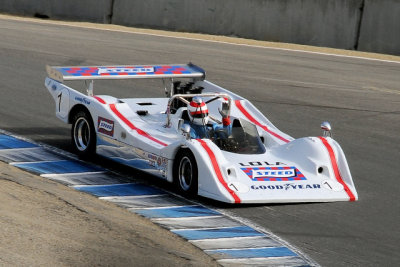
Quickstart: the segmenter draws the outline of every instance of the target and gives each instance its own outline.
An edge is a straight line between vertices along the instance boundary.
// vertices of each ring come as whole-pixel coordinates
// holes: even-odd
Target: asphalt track
[[[396,266],[400,261],[400,232],[398,226],[400,220],[399,187],[400,169],[400,63],[263,48],[141,34],[108,31],[30,22],[16,21],[0,18],[0,128],[42,142],[70,151],[69,127],[56,119],[54,112],[54,102],[44,87],[45,65],[89,65],[178,63],[193,62],[207,70],[207,79],[250,100],[279,128],[294,137],[321,135],[320,123],[326,120],[332,123],[334,137],[341,145],[347,157],[360,200],[355,202],[279,205],[263,205],[231,206],[200,199],[202,203],[224,210],[269,230],[299,248],[322,266]],[[151,81],[147,84],[122,81],[112,87],[110,82],[96,82],[95,89],[97,94],[109,94],[119,96],[144,97],[161,96],[162,92],[159,81]],[[157,85],[161,90],[154,90]]]

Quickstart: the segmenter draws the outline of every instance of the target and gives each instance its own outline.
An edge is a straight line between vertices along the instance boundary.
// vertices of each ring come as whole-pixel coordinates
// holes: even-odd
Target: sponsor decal
[[[292,181],[307,180],[305,176],[295,167],[281,166],[269,167],[254,167],[240,168],[251,180],[256,181]]]
[[[75,100],[84,104],[90,105],[90,102],[87,98],[83,97],[77,97],[79,96],[75,97]]]
[[[162,165],[162,158],[160,157],[158,157],[157,161],[157,165],[160,166]]]
[[[108,135],[112,137],[113,137],[114,133],[114,121],[102,117],[98,117],[98,132]]]
[[[168,159],[160,156],[158,156],[154,154],[144,152],[147,154],[147,158],[149,162],[150,166],[155,167],[160,170],[164,170],[164,172],[167,168]]]
[[[279,170],[274,170],[270,168],[265,168],[263,169],[257,169],[259,170],[253,169],[252,172],[252,176],[253,178],[272,177],[282,178],[283,177],[291,177],[295,176],[296,172],[295,169]]]
[[[100,68],[98,69],[98,73],[99,75],[104,74],[118,74],[122,73],[127,74],[146,73],[152,73],[154,72],[154,68],[152,67],[112,67],[108,68]]]
[[[298,190],[313,189],[311,190],[317,189],[321,189],[321,185],[319,184],[300,184],[286,183],[288,184],[278,185],[253,185],[252,184],[251,189],[256,190],[285,190],[283,191],[292,190]]]
[[[275,166],[286,165],[285,163],[279,162],[275,162],[259,161],[254,161],[245,163],[240,163],[238,164],[244,167],[248,166],[249,167],[256,166]]]
[[[147,157],[148,157],[149,160],[156,162],[157,160],[157,156],[153,154],[151,154],[149,153]]]

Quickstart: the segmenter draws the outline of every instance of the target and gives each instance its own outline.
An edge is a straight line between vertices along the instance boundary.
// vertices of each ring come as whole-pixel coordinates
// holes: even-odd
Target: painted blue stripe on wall
[[[73,160],[62,160],[60,161],[48,161],[44,162],[22,163],[17,163],[13,165],[35,173],[42,174],[56,174],[71,173],[90,172],[105,171],[105,169]]]
[[[143,216],[150,218],[172,218],[187,217],[191,217],[210,216],[221,215],[221,214],[217,212],[201,206],[186,206],[182,207],[162,208],[153,209],[137,210],[134,212],[137,213]]]
[[[99,197],[118,196],[131,196],[148,195],[152,195],[167,194],[163,191],[143,184],[120,184],[116,185],[112,185],[92,186],[77,186],[73,188]]]
[[[217,256],[220,259],[225,258],[229,259],[230,258],[254,258],[275,257],[279,257],[296,256],[298,255],[286,247],[270,247],[269,248],[265,248],[243,249],[224,249],[207,251],[208,254]]]
[[[38,147],[37,145],[21,140],[8,135],[0,134],[0,149],[6,149],[23,148],[27,148]]]
[[[173,230],[171,231],[189,240],[209,239],[214,238],[221,238],[240,237],[263,236],[265,235],[257,231],[250,227],[246,226],[239,226],[237,227],[226,228],[218,229],[210,229],[188,230]]]

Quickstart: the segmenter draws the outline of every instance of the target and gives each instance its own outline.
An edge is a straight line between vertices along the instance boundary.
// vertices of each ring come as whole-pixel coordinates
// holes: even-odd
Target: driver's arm
[[[218,135],[218,131],[223,131],[228,135],[226,136],[230,136],[232,131],[232,124],[227,125],[223,125],[215,123],[212,126],[213,130],[216,135]]]

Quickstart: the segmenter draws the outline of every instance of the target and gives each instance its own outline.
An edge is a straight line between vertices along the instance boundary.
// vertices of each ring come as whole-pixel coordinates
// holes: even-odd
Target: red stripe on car
[[[214,170],[217,176],[218,180],[230,194],[234,199],[235,203],[240,203],[241,201],[240,199],[233,190],[229,188],[223,177],[222,173],[217,162],[215,155],[211,149],[209,147],[205,141],[200,139],[196,139],[202,146],[206,151],[208,154],[212,164]]]
[[[149,135],[149,134],[133,125],[130,121],[119,112],[116,107],[115,104],[110,104],[110,107],[111,109],[118,117],[120,119],[129,127],[133,130],[137,131],[137,133],[159,144],[164,146],[168,146],[165,143]]]
[[[247,111],[242,105],[240,101],[241,100],[235,100],[235,103],[237,107],[245,116],[248,119],[252,122],[260,127],[270,134],[279,139],[287,143],[290,142],[289,140],[270,130],[267,126],[263,125],[257,121],[254,117],[250,115]]]
[[[106,104],[106,102],[101,98],[97,96],[93,96],[96,100],[103,104]]]
[[[343,180],[338,168],[337,161],[333,150],[331,146],[326,139],[327,138],[322,137],[318,137],[322,142],[325,146],[328,151],[333,169],[334,171],[335,177],[338,182],[343,185],[345,191],[349,197],[349,201],[355,201],[355,197],[354,195],[347,185]]]

